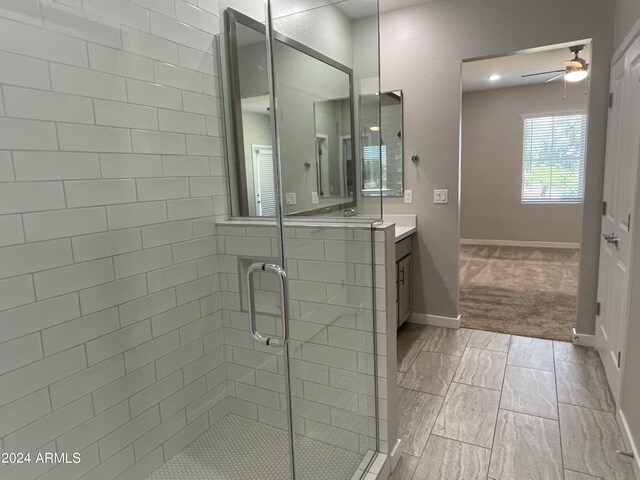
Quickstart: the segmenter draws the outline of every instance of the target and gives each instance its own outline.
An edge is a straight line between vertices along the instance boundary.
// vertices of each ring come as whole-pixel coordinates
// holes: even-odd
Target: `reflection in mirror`
[[[354,124],[352,73],[351,69],[281,34],[274,32],[274,68],[277,96],[282,195],[285,199],[283,210],[284,215],[315,215],[354,206],[356,194],[355,147],[352,140]],[[276,186],[273,164],[272,135],[264,25],[228,8],[225,14],[227,37],[227,55],[231,89],[233,150],[236,160],[233,166],[237,183],[234,187],[237,204],[236,216],[275,216],[277,211]]]
[[[269,107],[269,95],[267,71],[267,57],[264,42],[264,31],[258,31],[261,25],[257,22],[244,24],[235,21],[234,15],[225,14],[227,37],[228,68],[230,83],[233,143],[232,144],[236,160],[232,166],[238,183],[231,187],[238,205],[234,205],[241,216],[276,216],[275,182],[272,157],[272,137]]]
[[[363,155],[363,195],[403,196],[403,100],[402,91],[380,93],[380,124],[372,120],[365,122],[362,135]]]
[[[326,199],[330,197],[353,197],[354,175],[351,136],[351,110],[350,98],[315,102],[314,107],[314,112],[316,139],[316,153],[317,191],[320,199]]]
[[[280,142],[282,190],[285,200],[284,215],[313,215],[352,206],[354,202],[353,187],[350,192],[345,186],[346,179],[354,177],[352,172],[344,172],[340,151],[341,137],[352,138],[351,69],[284,37],[274,43],[274,68],[276,81],[275,88],[278,105],[278,126]]]

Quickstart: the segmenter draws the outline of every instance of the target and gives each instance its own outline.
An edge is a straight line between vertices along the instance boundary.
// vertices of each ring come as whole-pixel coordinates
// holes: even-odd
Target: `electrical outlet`
[[[318,194],[317,192],[311,192],[311,198],[312,204],[317,204],[319,203],[319,199]]]
[[[296,193],[286,193],[286,204],[289,205],[296,205],[297,203]]]
[[[437,189],[435,190],[434,191],[434,203],[439,204],[447,204],[448,202],[448,189]]]
[[[407,204],[411,204],[412,202],[412,190],[404,190],[404,203]]]

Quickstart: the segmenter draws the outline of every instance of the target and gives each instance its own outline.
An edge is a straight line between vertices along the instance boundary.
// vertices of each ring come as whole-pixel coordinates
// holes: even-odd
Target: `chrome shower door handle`
[[[287,344],[289,337],[289,311],[288,280],[286,272],[279,265],[263,263],[254,263],[248,267],[246,274],[248,297],[249,300],[248,305],[251,335],[257,341],[266,345],[280,347]],[[257,330],[253,278],[254,273],[260,271],[268,271],[277,274],[280,280],[282,335],[281,337],[271,337],[263,335]]]

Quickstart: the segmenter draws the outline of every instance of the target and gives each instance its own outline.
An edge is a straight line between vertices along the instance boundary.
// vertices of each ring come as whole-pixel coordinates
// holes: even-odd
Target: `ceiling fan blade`
[[[543,83],[548,83],[553,81],[564,76],[566,74],[563,72],[549,79],[548,79]]]
[[[563,68],[562,70],[558,70],[542,72],[535,73],[531,74],[521,75],[521,78],[529,77],[533,76],[549,74],[554,73],[560,73],[560,72],[564,73],[565,71]]]

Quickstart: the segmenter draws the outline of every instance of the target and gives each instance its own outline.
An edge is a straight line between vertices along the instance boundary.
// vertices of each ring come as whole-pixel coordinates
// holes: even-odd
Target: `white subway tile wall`
[[[376,425],[374,373],[374,340],[379,350],[386,344],[386,311],[378,310],[379,335],[373,339],[372,246],[384,242],[383,236],[373,240],[370,228],[320,228],[286,227],[284,234],[290,292],[290,344],[294,429],[298,433],[320,441],[362,454],[376,449]],[[227,224],[218,224],[220,273],[219,277],[222,293],[229,406],[230,412],[285,429],[287,403],[284,394],[284,365],[282,357],[272,348],[253,342],[246,334],[249,324],[243,292],[239,292],[238,265],[274,257],[273,243],[276,233],[274,228],[267,226],[246,227]],[[270,311],[279,301],[272,302],[275,287],[265,277],[256,282],[256,300],[259,310]],[[258,316],[258,328],[265,334],[280,333],[275,317]],[[378,364],[386,366],[386,353],[378,351]],[[386,388],[378,391],[380,404],[386,400]],[[385,415],[378,426],[383,433],[387,428]],[[385,369],[378,369],[382,384],[386,381]],[[387,448],[387,438],[382,438],[381,447]],[[377,293],[385,295],[384,284]],[[384,266],[384,255],[378,261]]]
[[[143,479],[227,413],[222,303],[215,223],[227,217],[227,208],[217,60],[213,37],[219,26],[216,2],[169,0],[11,0],[0,2],[0,341],[0,451],[81,451],[81,465],[0,465],[0,479]],[[272,392],[271,406],[281,401],[277,393]]]
[[[229,412],[286,429],[283,358],[277,349],[256,344],[251,339],[238,269],[244,259],[273,257],[278,250],[274,227],[215,225],[228,217],[217,59],[213,36],[219,25],[216,0],[13,0],[0,3],[0,182],[0,451],[82,451],[80,466],[59,465],[0,466],[0,479],[143,479]],[[376,235],[373,249],[370,229],[298,227],[285,230],[291,298],[291,371],[295,432],[361,454],[376,449],[376,427],[381,434],[381,451],[388,452],[387,344],[385,267],[384,236]],[[265,277],[257,297],[277,313],[277,284]],[[376,251],[378,331],[373,334],[372,250]],[[260,315],[257,322],[262,332],[278,333],[275,317]],[[380,418],[376,426],[374,366],[378,362]],[[374,358],[373,341],[377,340],[378,358]]]

